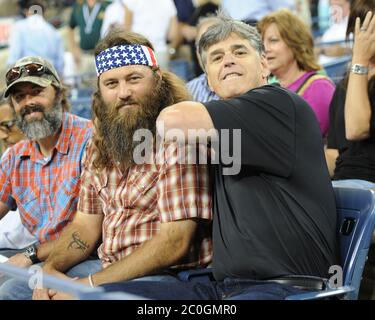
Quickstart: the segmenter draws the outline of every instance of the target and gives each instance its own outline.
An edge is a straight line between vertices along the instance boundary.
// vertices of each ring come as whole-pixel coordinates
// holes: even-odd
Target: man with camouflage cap
[[[39,245],[29,247],[21,252],[0,249],[0,254],[9,257],[8,262],[19,267],[26,267],[46,259],[61,231],[72,219],[76,209],[81,169],[81,159],[87,142],[91,135],[91,122],[71,114],[67,112],[69,107],[64,89],[55,68],[46,60],[40,57],[27,56],[17,61],[6,73],[6,88],[4,95],[8,100],[13,110],[17,125],[23,132],[28,139],[22,141],[10,148],[6,156],[2,158],[0,165],[0,219],[6,215],[10,210],[17,207],[23,224],[39,241]],[[5,281],[1,288],[7,285]]]

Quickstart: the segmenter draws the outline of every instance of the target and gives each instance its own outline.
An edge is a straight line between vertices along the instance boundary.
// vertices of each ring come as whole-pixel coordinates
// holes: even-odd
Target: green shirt
[[[93,50],[100,38],[100,33],[103,21],[105,10],[108,4],[109,3],[97,1],[100,5],[100,9],[95,17],[92,15],[93,22],[91,30],[88,32],[84,32],[87,25],[84,14],[84,6],[86,5],[86,1],[78,1],[74,4],[70,19],[69,26],[73,29],[77,26],[79,27],[80,37],[80,48],[83,50]],[[93,13],[94,8],[89,8],[89,15]]]

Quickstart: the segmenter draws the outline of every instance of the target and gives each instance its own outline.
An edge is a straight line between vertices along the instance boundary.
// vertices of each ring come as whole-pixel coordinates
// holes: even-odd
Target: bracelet
[[[93,289],[95,287],[93,282],[92,275],[93,274],[89,274],[88,279],[90,285]]]

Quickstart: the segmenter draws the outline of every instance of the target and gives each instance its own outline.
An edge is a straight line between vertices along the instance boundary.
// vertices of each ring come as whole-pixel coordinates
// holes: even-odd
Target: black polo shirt
[[[310,106],[299,96],[277,86],[269,85],[251,90],[245,94],[230,100],[209,102],[205,105],[212,119],[216,129],[241,129],[241,155],[238,160],[241,164],[241,171],[235,175],[224,175],[222,170],[231,166],[221,159],[220,164],[213,165],[214,183],[213,265],[215,279],[220,280],[226,277],[262,279],[292,274],[309,275],[327,277],[330,265],[338,264],[338,251],[336,235],[336,213],[333,192],[324,156],[322,139],[318,123]],[[233,149],[234,145],[230,145],[228,149]]]

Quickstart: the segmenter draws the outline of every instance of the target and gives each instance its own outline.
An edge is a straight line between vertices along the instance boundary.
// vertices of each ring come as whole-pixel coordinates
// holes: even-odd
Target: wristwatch
[[[37,249],[36,245],[29,245],[31,246],[27,247],[23,253],[25,256],[31,260],[33,264],[39,263],[42,262],[38,259],[37,254]]]
[[[351,67],[351,72],[355,73],[356,74],[363,75],[367,75],[369,71],[368,67],[362,66],[364,65],[357,64],[353,64]]]

